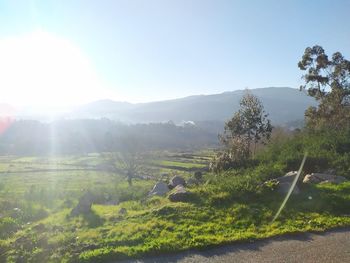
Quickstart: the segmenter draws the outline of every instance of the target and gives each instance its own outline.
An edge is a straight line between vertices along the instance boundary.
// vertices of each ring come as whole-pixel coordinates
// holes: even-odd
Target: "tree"
[[[318,107],[310,107],[305,113],[307,125],[311,128],[316,128],[329,127],[337,129],[349,125],[350,121],[350,61],[346,60],[340,52],[336,52],[332,56],[330,60],[321,46],[315,45],[315,46],[306,48],[302,57],[297,66],[302,70],[307,72],[302,77],[306,83],[300,87],[301,90],[305,90],[308,94],[316,99],[319,103]]]
[[[111,149],[111,152],[105,153],[103,155],[109,165],[113,167],[113,171],[118,172],[122,172],[126,177],[129,186],[131,186],[133,178],[138,176],[142,169],[142,162],[143,158],[142,151],[142,146],[139,138],[131,134],[120,136],[117,140],[113,139],[111,135],[107,140],[109,144],[108,148]]]
[[[265,143],[270,137],[272,129],[272,126],[267,114],[265,112],[262,102],[255,96],[248,92],[242,97],[240,104],[240,108],[226,124],[225,122],[224,133],[219,135],[219,139],[222,145],[225,147],[223,152],[219,153],[212,163],[211,166],[214,171],[224,170],[235,164],[241,165],[248,159],[254,155],[256,151],[256,147],[258,143]]]
[[[224,134],[219,136],[222,144],[229,148],[235,145],[241,145],[245,150],[240,154],[250,157],[255,154],[256,147],[259,142],[264,143],[270,138],[272,127],[271,123],[264,109],[262,102],[254,95],[248,92],[241,98],[239,111],[235,113],[231,120],[225,123]]]

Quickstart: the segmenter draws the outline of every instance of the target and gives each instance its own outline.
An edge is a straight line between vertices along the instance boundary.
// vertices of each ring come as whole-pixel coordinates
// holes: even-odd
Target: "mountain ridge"
[[[235,111],[239,110],[239,101],[247,90],[235,90],[216,94],[202,95],[193,95],[182,98],[142,103],[132,103],[108,100],[108,104],[104,108],[103,100],[97,101],[87,104],[67,116],[71,118],[108,118],[130,123],[164,122],[171,120],[175,122],[188,121],[198,121],[217,120],[224,121],[231,117]],[[301,92],[297,89],[286,87],[266,87],[268,88],[251,89],[248,91],[260,98],[264,105],[266,111],[274,124],[283,124],[292,121],[303,119],[304,112],[308,107],[317,105],[314,99]],[[104,110],[95,107],[96,104]]]
[[[181,98],[139,103],[132,103],[124,101],[117,101],[109,99],[97,100],[77,107],[67,112],[56,115],[55,118],[68,119],[98,119],[105,118],[130,124],[139,123],[166,122],[171,120],[175,123],[183,123],[187,121],[201,122],[206,121],[213,121],[226,122],[239,108],[239,101],[247,90],[235,90],[214,94],[205,94],[193,95]],[[305,110],[310,106],[316,106],[317,102],[312,98],[297,89],[286,87],[265,87],[267,88],[249,89],[250,92],[258,97],[262,102],[266,111],[274,125],[284,125],[288,123],[303,120]],[[46,121],[50,121],[51,116],[43,110],[36,114],[25,110],[23,111],[11,111],[17,119],[29,119]],[[7,103],[7,108],[12,108]],[[11,112],[7,110],[2,112]]]

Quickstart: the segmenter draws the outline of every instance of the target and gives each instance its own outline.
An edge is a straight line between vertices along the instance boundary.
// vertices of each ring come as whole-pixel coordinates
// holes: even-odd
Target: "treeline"
[[[310,96],[316,99],[319,105],[310,107],[305,111],[305,126],[288,139],[286,135],[284,140],[270,140],[272,129],[268,116],[260,100],[255,96],[248,93],[243,96],[240,103],[240,108],[229,121],[225,123],[224,133],[219,136],[223,148],[211,162],[210,167],[214,172],[220,173],[224,170],[244,168],[263,163],[273,166],[277,163],[281,170],[296,170],[304,155],[308,154],[308,159],[305,170],[321,172],[330,169],[346,177],[349,176],[350,152],[350,61],[345,59],[340,52],[336,52],[329,57],[321,46],[316,45],[306,48],[302,57],[298,64],[299,69],[304,71],[302,78],[305,82],[300,88],[300,92],[305,92]],[[260,143],[268,145],[256,156],[256,146]],[[270,169],[270,174],[275,174]]]
[[[0,155],[37,155],[60,154],[75,154],[95,152],[116,151],[122,145],[124,138],[131,138],[137,140],[144,150],[178,149],[183,150],[196,149],[216,146],[218,130],[219,125],[208,122],[195,123],[196,125],[189,123],[179,126],[171,122],[165,123],[156,123],[128,125],[106,119],[94,120],[62,120],[49,123],[27,120],[20,120],[9,123],[8,120],[4,126],[7,126],[0,132]],[[209,125],[213,129],[206,129]]]

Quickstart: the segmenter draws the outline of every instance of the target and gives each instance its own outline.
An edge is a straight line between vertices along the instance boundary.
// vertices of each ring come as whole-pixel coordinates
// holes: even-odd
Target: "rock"
[[[157,195],[162,196],[166,194],[169,190],[168,185],[166,183],[162,182],[159,182],[155,184],[153,188],[150,192],[149,195]]]
[[[277,191],[282,194],[287,194],[292,184],[293,183],[279,183],[278,186]],[[292,194],[299,194],[300,192],[300,191],[297,185],[296,184],[293,190]]]
[[[273,179],[273,180],[277,182],[277,192],[281,193],[282,194],[287,194],[292,185],[294,179],[297,174],[297,171],[291,171],[287,173],[284,176]],[[295,186],[292,193],[294,194],[298,194],[301,192],[296,184]]]
[[[173,190],[169,197],[168,197],[171,202],[184,202],[188,201],[191,194],[189,191],[187,191],[183,185],[177,185]]]
[[[327,183],[340,184],[348,180],[344,177],[340,176],[336,176],[335,178],[330,180],[326,180],[319,183],[322,184]]]
[[[335,178],[333,182],[331,183],[340,184],[347,181],[347,179],[345,177],[341,176],[335,176]]]
[[[283,176],[276,178],[276,180],[280,183],[292,183],[294,179],[297,174],[297,171],[291,171],[287,173]]]
[[[335,176],[334,175],[318,173],[311,173],[313,174],[308,174],[304,177],[303,182],[304,183],[319,183],[323,181],[332,180],[333,180]]]
[[[180,185],[184,186],[185,185],[185,181],[184,178],[183,178],[180,176],[174,176],[170,181],[169,185],[171,188],[175,188],[176,186]]]
[[[86,192],[79,200],[79,201],[76,207],[73,208],[70,214],[72,216],[76,216],[80,214],[86,214],[91,212],[91,207],[93,203],[94,197],[90,192]]]
[[[328,183],[332,183],[339,184],[344,182],[348,180],[345,177],[333,175],[331,174],[315,173],[311,173],[311,174],[306,175],[303,180],[303,183],[309,184]]]

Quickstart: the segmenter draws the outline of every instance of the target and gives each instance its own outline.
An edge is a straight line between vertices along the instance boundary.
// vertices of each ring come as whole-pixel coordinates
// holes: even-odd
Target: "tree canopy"
[[[249,157],[254,154],[257,143],[261,142],[265,144],[265,141],[269,139],[272,130],[272,126],[267,114],[264,109],[262,102],[254,95],[248,92],[242,97],[240,103],[240,107],[239,111],[235,113],[231,120],[226,123],[224,129],[224,134],[219,136],[222,143],[226,146],[230,146],[232,143],[232,141],[245,141],[246,153]]]
[[[306,111],[305,115],[308,126],[312,128],[326,127],[339,128],[349,124],[350,118],[350,61],[346,60],[340,52],[335,52],[330,59],[321,46],[315,45],[315,46],[306,48],[302,57],[298,64],[298,66],[301,70],[306,72],[303,76],[305,84],[300,87],[301,90],[306,90],[310,96],[311,96],[320,102],[318,107],[311,107]]]
[[[225,123],[224,133],[219,135],[219,139],[222,145],[225,147],[224,152],[221,152],[214,161],[211,166],[214,171],[218,171],[226,169],[233,165],[241,165],[255,154],[257,143],[265,143],[270,137],[272,126],[267,114],[264,109],[262,102],[255,96],[248,92],[242,97],[240,104],[240,109],[233,116],[230,120]]]

